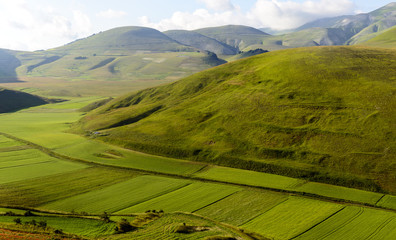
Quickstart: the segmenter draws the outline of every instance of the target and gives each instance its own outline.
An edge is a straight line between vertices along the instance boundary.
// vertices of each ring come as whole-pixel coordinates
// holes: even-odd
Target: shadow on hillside
[[[0,49],[0,83],[18,82],[22,82],[23,81],[19,80],[16,72],[16,68],[17,68],[22,65],[21,64],[20,60],[13,55],[10,51],[2,49]]]

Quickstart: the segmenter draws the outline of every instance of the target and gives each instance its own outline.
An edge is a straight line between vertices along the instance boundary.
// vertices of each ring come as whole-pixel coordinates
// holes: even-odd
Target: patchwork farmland
[[[149,236],[162,239],[173,239],[179,236],[188,239],[199,239],[205,237],[224,235],[248,240],[261,235],[262,239],[335,239],[345,235],[350,239],[369,236],[373,239],[383,239],[394,234],[396,214],[393,196],[307,181],[270,174],[235,169],[142,154],[65,132],[68,123],[77,119],[79,115],[74,108],[88,103],[96,99],[86,99],[83,103],[72,100],[67,103],[41,106],[10,114],[0,115],[2,123],[0,127],[0,196],[2,200],[0,212],[0,229],[6,229],[13,225],[15,216],[5,216],[7,212],[13,212],[23,222],[44,221],[53,228],[59,228],[66,234],[91,238],[107,237],[118,240],[117,235],[109,236],[114,233],[115,223],[107,223],[100,220],[104,212],[115,221],[125,218],[141,223],[139,229],[123,236],[135,239],[145,239]],[[194,231],[188,236],[175,230],[181,224],[202,227],[206,231]],[[21,121],[25,117],[35,118],[34,122],[28,123]],[[29,209],[35,216],[24,216]],[[51,122],[52,128],[44,127]]]

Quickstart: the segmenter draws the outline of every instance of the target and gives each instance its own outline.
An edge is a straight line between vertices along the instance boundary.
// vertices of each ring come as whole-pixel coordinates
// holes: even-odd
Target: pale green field
[[[118,183],[108,187],[99,190],[87,192],[87,193],[68,198],[41,206],[39,208],[46,209],[64,211],[88,212],[89,213],[102,213],[105,211],[111,213],[116,212],[129,207],[173,191],[190,184],[190,181],[167,178],[152,176],[142,176],[124,182]]]
[[[246,190],[240,191],[222,200],[208,206],[196,212],[198,214],[222,222],[237,226],[241,225],[256,217],[260,215],[274,206],[287,199],[289,195],[266,191],[250,190]]]
[[[85,164],[63,161],[56,159],[44,154],[38,150],[32,149],[27,150],[8,152],[0,152],[0,184],[9,183],[15,181],[27,180],[33,178],[45,176],[72,171],[88,167]]]
[[[4,184],[0,184],[0,199],[2,199],[1,204],[13,206],[23,206],[36,207],[41,205],[93,191],[102,189],[109,186],[126,181],[140,175],[139,173],[124,170],[103,168],[99,167],[90,167],[88,168],[80,169],[73,171],[45,176],[32,179],[8,183]]]
[[[330,203],[321,201],[302,198],[290,197],[288,200],[276,206],[249,222],[241,226],[242,228],[260,233],[264,236],[274,239],[289,239],[305,231],[314,225],[322,221],[342,208],[343,206],[339,204]]]
[[[316,226],[314,228],[295,239],[298,239],[353,239],[395,239],[396,233],[396,217],[394,213],[366,208],[356,207],[347,207],[330,218]]]
[[[125,209],[116,213],[120,214],[141,212],[145,212],[147,210],[162,210],[166,212],[182,211],[185,212],[192,212],[196,211],[200,209],[224,198],[242,189],[239,188],[225,185],[206,183],[195,182],[187,186],[174,191],[163,195],[158,197]]]
[[[268,188],[285,189],[289,189],[296,185],[304,183],[304,181],[298,179],[287,177],[271,174],[251,171],[232,168],[222,167],[212,167],[207,171],[199,173],[193,176],[221,181],[261,187]]]
[[[200,163],[195,163],[174,159],[140,153],[124,149],[101,142],[85,139],[85,141],[65,147],[56,149],[56,152],[69,156],[94,162],[103,164],[136,169],[158,172],[176,174],[189,174],[201,169],[204,165]],[[115,152],[116,155],[108,153]]]
[[[350,201],[365,203],[375,205],[378,200],[383,196],[383,194],[371,192],[355,189],[332,185],[312,182],[310,182],[296,188],[294,188],[298,191],[310,193],[333,198],[344,199]]]

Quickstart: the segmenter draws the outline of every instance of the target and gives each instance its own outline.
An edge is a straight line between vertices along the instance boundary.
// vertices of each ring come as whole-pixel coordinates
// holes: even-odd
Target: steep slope
[[[213,52],[218,55],[233,55],[239,53],[235,48],[223,43],[216,40],[203,35],[196,32],[183,30],[170,30],[163,33],[171,38],[185,45],[194,47],[203,50]]]
[[[19,110],[25,108],[47,104],[48,102],[47,100],[37,96],[22,92],[13,90],[3,89],[5,88],[0,88],[0,113],[12,112],[13,111]]]
[[[366,42],[360,44],[367,46],[377,47],[392,48],[396,48],[396,26],[392,28],[385,31],[379,35],[371,39]]]
[[[261,44],[264,38],[270,36],[270,35],[252,27],[236,25],[226,25],[228,26],[215,27],[199,29],[193,31],[214,39],[221,42],[233,47],[239,50],[243,50],[250,45],[257,44]]]
[[[395,80],[396,70],[391,62],[396,61],[396,51],[348,47],[316,47],[294,49],[271,52],[228,64],[196,74],[172,84],[140,91],[112,101],[84,117],[74,128],[86,131],[101,131],[106,134],[101,139],[130,148],[158,154],[209,162],[217,164],[269,172],[379,191],[377,184],[383,189],[396,192],[395,159],[395,126],[393,122],[396,117]]]

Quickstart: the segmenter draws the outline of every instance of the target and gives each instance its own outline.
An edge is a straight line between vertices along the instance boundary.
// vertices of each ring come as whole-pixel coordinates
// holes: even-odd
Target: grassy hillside
[[[30,107],[35,106],[46,104],[48,103],[48,100],[42,98],[37,96],[22,92],[0,88],[0,113],[3,113],[10,112]]]
[[[246,26],[234,25],[229,25],[225,26],[206,28],[195,30],[196,32],[209,37],[233,47],[239,50],[242,50],[251,45],[256,44],[261,44],[264,38],[269,36],[271,36],[257,29],[250,27]]]
[[[384,32],[376,37],[371,39],[366,42],[362,43],[362,45],[376,47],[395,48],[396,48],[396,27],[394,27]]]
[[[54,52],[58,52],[66,51],[67,53],[74,52],[81,54],[85,52],[100,54],[121,54],[121,55],[132,52],[141,51],[159,52],[170,51],[192,51],[195,49],[184,46],[155,29],[142,27],[119,27],[121,28],[116,28],[93,35],[87,38],[78,40],[59,48],[53,49]]]
[[[268,53],[232,63],[193,75],[175,83],[130,94],[112,101],[84,117],[74,128],[86,131],[100,131],[104,133],[101,139],[130,148],[153,153],[241,168],[256,170],[361,188],[396,192],[395,182],[395,129],[392,122],[395,117],[395,91],[394,78],[396,71],[391,63],[396,59],[396,52],[389,50],[376,50],[364,48],[340,47],[319,47],[286,50]]]
[[[171,38],[185,45],[194,47],[203,50],[209,51],[219,55],[233,55],[239,53],[236,49],[230,46],[216,40],[203,35],[196,32],[183,30],[170,30],[163,33]]]

